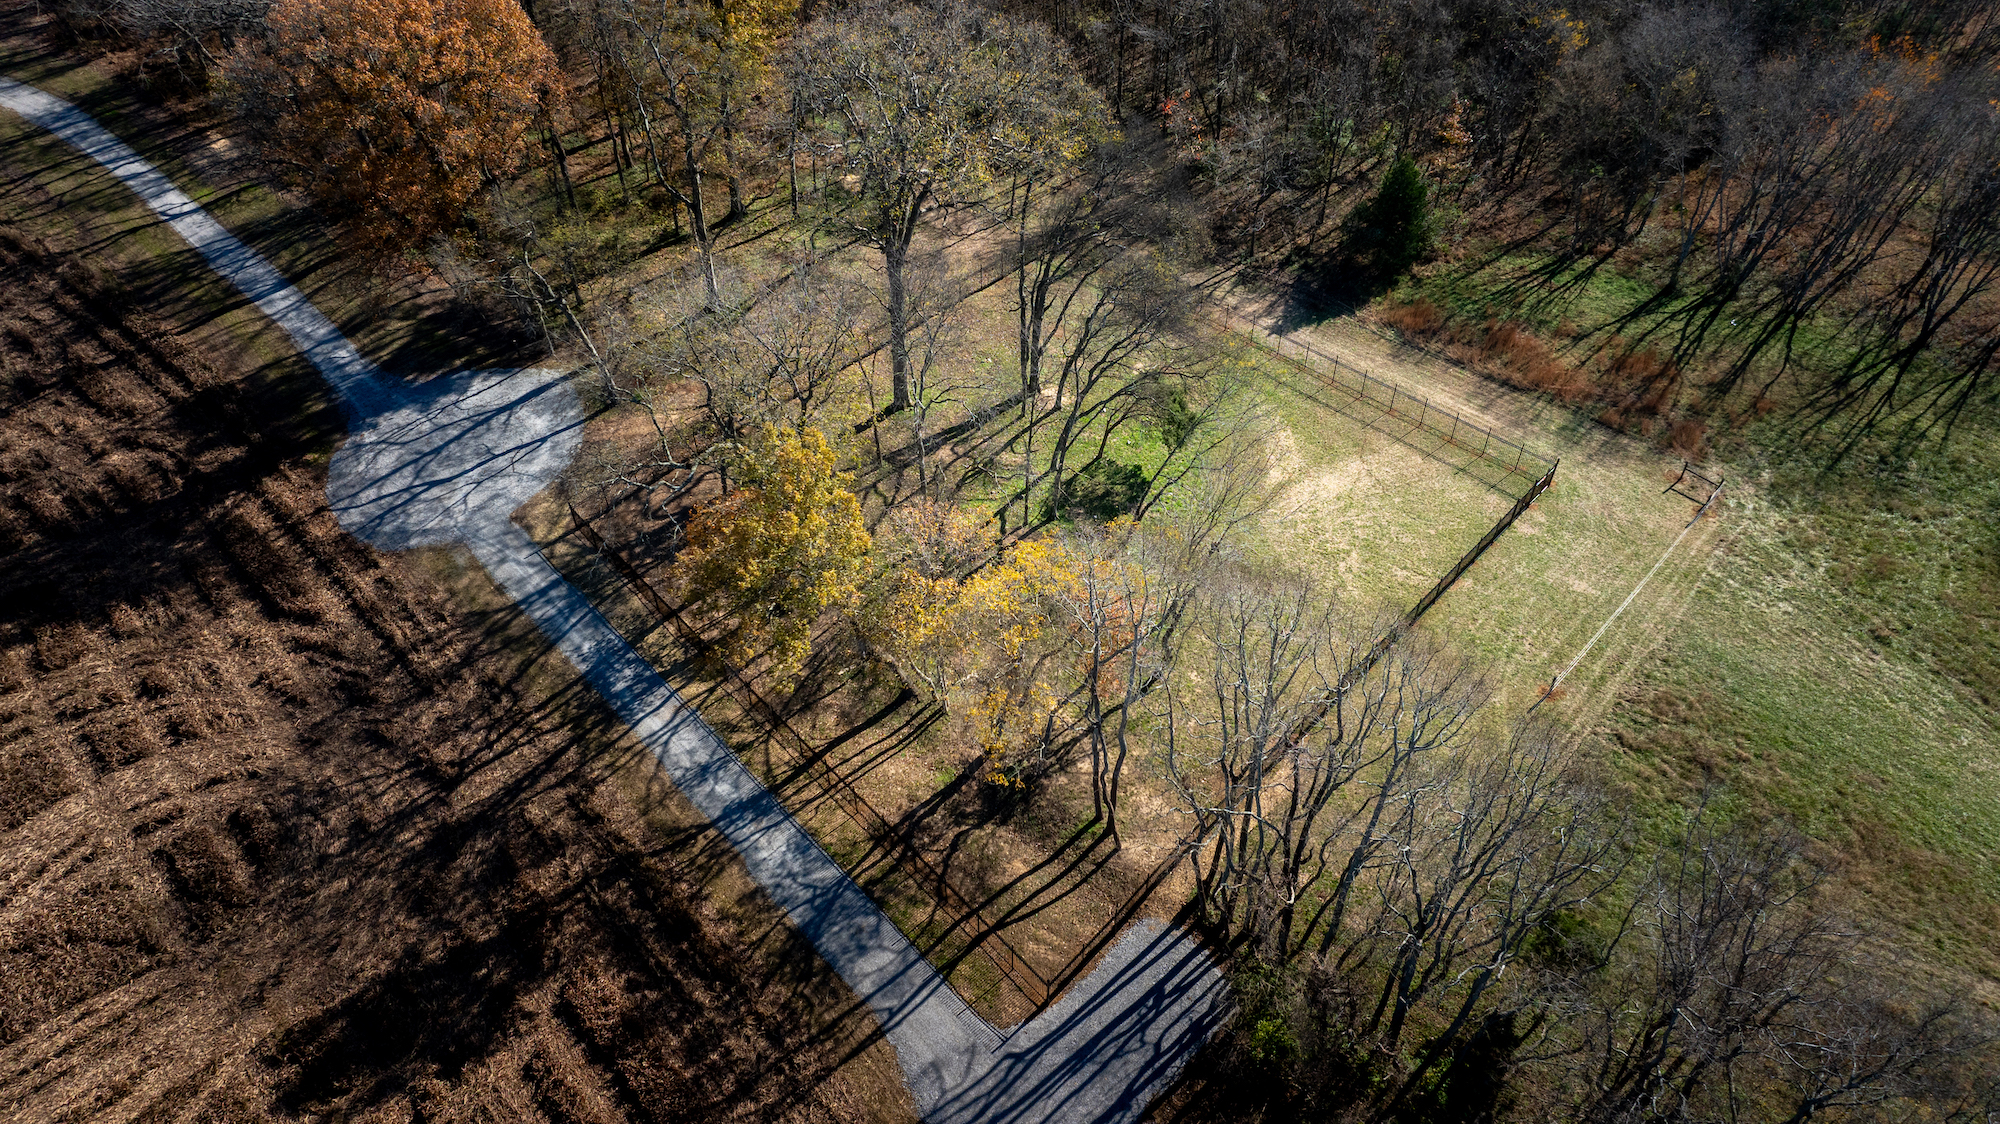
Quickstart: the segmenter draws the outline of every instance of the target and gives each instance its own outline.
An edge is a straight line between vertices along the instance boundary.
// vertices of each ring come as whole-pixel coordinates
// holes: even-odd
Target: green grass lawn
[[[1647,804],[1683,798],[1712,780],[1725,784],[1756,810],[1784,815],[1825,845],[1824,857],[1843,868],[1857,908],[1910,932],[1922,946],[1992,977],[2000,957],[2000,738],[1992,714],[1995,590],[1993,444],[1976,433],[1958,456],[1937,458],[1899,481],[1789,479],[1783,473],[1732,500],[1722,518],[1728,537],[1683,620],[1639,679],[1630,704],[1601,731],[1597,745],[1629,791]]]

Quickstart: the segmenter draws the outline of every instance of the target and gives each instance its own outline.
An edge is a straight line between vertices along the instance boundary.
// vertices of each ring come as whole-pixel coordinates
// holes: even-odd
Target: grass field
[[[1993,659],[1992,443],[1978,432],[1962,437],[1960,450],[1884,482],[1864,467],[1829,483],[1800,468],[1724,453],[1709,464],[1729,481],[1712,514],[1694,527],[1542,711],[1564,722],[1638,824],[1658,823],[1711,788],[1725,804],[1759,816],[1784,815],[1816,840],[1844,904],[1946,971],[1969,970],[1990,988],[2000,957],[2000,749],[1986,691]],[[1681,462],[1652,443],[1615,433],[1544,396],[1504,388],[1346,317],[1301,330],[1322,349],[1484,420],[1563,460],[1555,486],[1432,611],[1423,629],[1474,650],[1493,667],[1503,713],[1523,712],[1658,561],[1692,516],[1694,504],[1663,492]],[[1399,479],[1387,467],[1408,455],[1345,435],[1298,443],[1301,478],[1410,480],[1336,512],[1343,540],[1386,537],[1413,544],[1408,557],[1427,563],[1432,526],[1470,520],[1417,471]],[[1270,534],[1274,554],[1344,575],[1354,558],[1280,520]],[[1275,307],[1240,292],[1239,313],[1274,323]],[[1394,568],[1349,588],[1401,592]],[[1287,424],[1295,433],[1321,415],[1289,407]]]
[[[1552,405],[1487,382],[1348,321],[1335,321],[1302,332],[1315,346],[1561,462],[1551,488],[1437,604],[1422,627],[1463,645],[1492,666],[1502,713],[1523,713],[1656,563],[1693,515],[1693,504],[1663,492],[1681,462]],[[1352,597],[1406,608],[1472,544],[1528,485],[1520,476],[1490,487],[1388,436],[1295,395],[1286,379],[1274,385],[1273,396],[1297,453],[1288,499],[1266,523],[1272,555],[1328,575]],[[1633,669],[1633,640],[1657,633],[1660,619],[1676,617],[1715,543],[1708,527],[1697,527],[1569,682],[1565,710],[1600,714]],[[1262,335],[1276,316],[1251,293],[1229,297],[1238,320]]]

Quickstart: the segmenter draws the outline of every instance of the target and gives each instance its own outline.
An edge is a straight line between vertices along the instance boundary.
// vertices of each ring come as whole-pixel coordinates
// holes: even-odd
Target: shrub
[[[1051,500],[1056,512],[1086,516],[1099,523],[1106,523],[1131,513],[1144,499],[1150,487],[1150,480],[1140,466],[1123,464],[1107,459],[1100,459],[1089,464],[1070,477],[1061,489],[1060,496]]]
[[[1444,327],[1445,316],[1430,300],[1420,298],[1411,303],[1394,307],[1385,312],[1384,318],[1390,325],[1406,335],[1417,337],[1428,337],[1436,334]]]
[[[1672,426],[1669,439],[1669,448],[1674,454],[1693,461],[1699,461],[1706,456],[1708,449],[1705,424],[1697,419],[1688,418],[1677,421]]]

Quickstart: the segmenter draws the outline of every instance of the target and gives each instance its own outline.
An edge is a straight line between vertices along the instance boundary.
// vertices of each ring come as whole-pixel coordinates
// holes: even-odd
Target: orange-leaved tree
[[[744,486],[698,511],[687,527],[687,544],[674,563],[673,584],[679,593],[729,615],[736,622],[723,654],[741,667],[762,652],[769,654],[771,675],[788,681],[802,669],[810,650],[812,624],[825,610],[850,603],[858,591],[872,543],[848,474],[835,471],[836,456],[821,433],[811,427],[770,426],[761,430],[752,442],[741,469]]]
[[[363,242],[388,250],[418,245],[455,224],[483,182],[505,171],[526,148],[528,132],[562,94],[563,80],[553,55],[515,0],[277,0],[268,14],[269,40],[236,55],[228,73],[236,104],[261,134],[262,152]]]

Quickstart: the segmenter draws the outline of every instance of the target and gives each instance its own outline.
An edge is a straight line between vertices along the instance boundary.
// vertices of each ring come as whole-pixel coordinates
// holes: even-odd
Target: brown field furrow
[[[301,400],[193,353],[90,276],[19,237],[0,236],[0,614],[0,1117],[25,1121],[262,1120],[323,1116],[450,1120],[905,1120],[890,1066],[865,1046],[866,1023],[829,1001],[826,980],[755,901],[731,889],[729,915],[701,902],[706,891],[661,850],[612,768],[632,756],[588,695],[527,685],[506,617],[472,620],[410,559],[379,556],[343,533],[325,507],[323,471],[307,458],[326,439],[266,429],[259,417],[299,417]]]
[[[101,1064],[123,1065],[119,1044],[132,1038],[148,1024],[166,1021],[169,1012],[163,1007],[166,979],[149,977],[92,998],[38,1028],[35,1050],[22,1049],[19,1043],[0,1050],[0,1097],[8,1104],[26,1104],[67,1083],[76,1085],[79,1075],[93,1075]]]
[[[83,864],[91,841],[88,832],[79,831],[52,816],[45,830],[33,834],[40,837],[8,840],[12,844],[0,857],[0,894],[0,925],[14,926],[46,888],[75,874]],[[8,871],[17,861],[21,864],[18,869]]]

